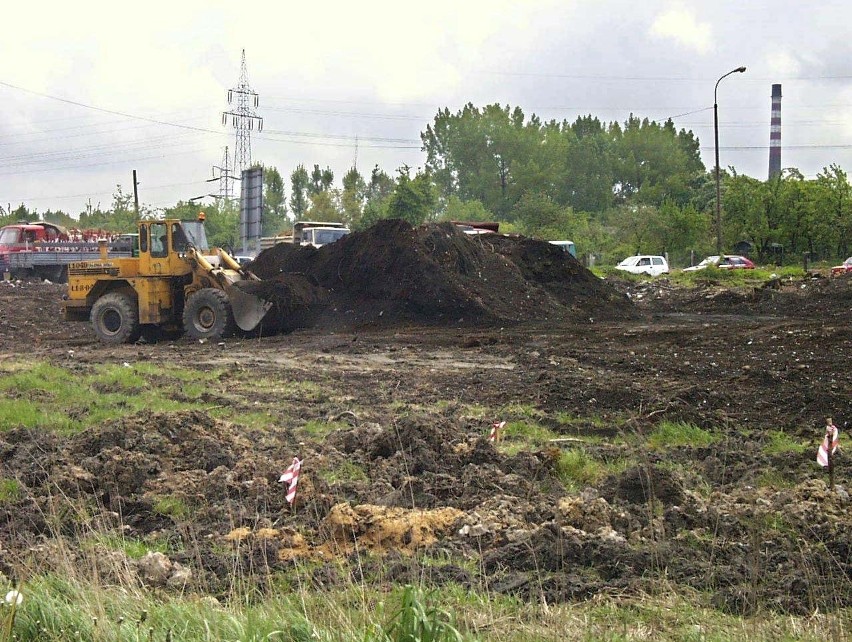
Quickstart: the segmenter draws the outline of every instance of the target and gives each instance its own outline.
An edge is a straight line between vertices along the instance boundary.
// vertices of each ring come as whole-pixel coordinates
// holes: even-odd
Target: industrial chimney
[[[769,156],[769,170],[768,175],[770,180],[781,172],[781,99],[782,95],[781,88],[781,84],[772,84],[771,111],[770,141]]]

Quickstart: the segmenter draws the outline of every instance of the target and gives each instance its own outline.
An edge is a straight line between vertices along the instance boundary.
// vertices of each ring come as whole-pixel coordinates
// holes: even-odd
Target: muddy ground
[[[825,415],[831,414],[841,430],[841,447],[852,419],[852,279],[814,278],[733,291],[714,284],[682,289],[664,279],[643,283],[614,279],[608,283],[630,305],[620,314],[483,324],[472,327],[402,318],[395,322],[305,329],[282,335],[202,344],[185,339],[116,347],[99,346],[87,324],[67,324],[58,319],[63,286],[31,282],[0,285],[0,365],[33,359],[68,365],[70,349],[76,366],[143,361],[201,369],[229,367],[240,380],[312,382],[319,393],[303,396],[261,386],[230,387],[221,379],[210,383],[209,404],[271,414],[277,429],[259,429],[217,419],[205,410],[134,414],[69,437],[6,425],[0,439],[0,477],[19,479],[26,493],[0,504],[0,570],[12,576],[51,566],[51,545],[80,541],[95,527],[145,541],[170,542],[166,557],[131,563],[141,582],[175,589],[224,594],[236,574],[248,573],[260,587],[275,576],[298,576],[320,589],[357,581],[453,583],[550,602],[580,600],[603,591],[648,592],[657,583],[689,587],[723,610],[742,614],[765,608],[798,614],[852,605],[852,520],[848,492],[852,462],[844,451],[837,457],[837,492],[827,492],[827,475],[814,461]],[[716,444],[650,448],[647,437],[665,420],[694,424],[718,437]],[[529,448],[508,437],[497,447],[486,439],[492,421],[537,422],[553,432],[556,440]],[[609,473],[593,483],[565,486],[558,462],[567,449],[608,467]],[[295,455],[305,459],[296,502],[289,508],[277,477]],[[191,511],[170,515],[154,508],[159,497],[178,497]],[[768,448],[778,430],[807,447],[803,452]],[[88,508],[85,512],[55,511],[58,496]],[[302,428],[330,421],[333,431],[313,436]]]

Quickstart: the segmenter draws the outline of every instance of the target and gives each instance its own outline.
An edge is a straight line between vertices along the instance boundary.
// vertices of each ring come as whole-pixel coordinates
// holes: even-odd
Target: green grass
[[[209,383],[216,373],[143,363],[127,365],[103,364],[83,368],[76,364],[65,367],[36,362],[0,369],[0,425],[9,428],[19,426],[45,429],[63,433],[74,433],[96,424],[115,419],[140,411],[169,412],[179,410],[207,407],[199,398],[204,391],[209,390]],[[176,395],[180,400],[188,397],[191,401],[175,401]]]
[[[310,439],[321,440],[331,433],[343,429],[348,428],[348,424],[340,422],[321,420],[309,420],[301,429]]]
[[[22,497],[23,493],[22,487],[19,481],[15,479],[5,478],[0,478],[0,505],[4,505],[13,503]]]
[[[670,276],[671,280],[677,284],[689,286],[704,284],[721,284],[731,287],[752,287],[761,285],[775,277],[800,279],[805,276],[802,267],[791,266],[783,267],[758,267],[752,270],[730,269],[722,269],[712,266],[705,269],[691,272],[685,272],[681,270],[674,270]]]
[[[689,423],[664,421],[658,424],[648,438],[647,445],[653,449],[662,449],[676,447],[696,447],[709,446],[717,441],[717,437],[707,431]]]
[[[662,587],[657,594],[634,598],[603,594],[584,602],[568,604],[526,604],[512,597],[469,590],[451,585],[428,594],[417,587],[394,587],[389,590],[373,590],[358,586],[315,592],[297,588],[288,592],[272,590],[260,599],[248,601],[238,594],[230,602],[135,588],[102,587],[83,581],[55,576],[35,576],[19,588],[25,598],[16,613],[13,634],[21,642],[63,642],[76,639],[103,642],[137,642],[174,640],[184,642],[337,642],[441,642],[456,641],[509,642],[578,640],[583,641],[739,642],[749,640],[797,640],[803,642],[848,639],[852,614],[849,608],[830,615],[786,616],[768,614],[747,618],[726,615],[705,606],[709,597],[687,590],[675,592]],[[0,642],[12,640],[10,635],[0,634]]]
[[[762,488],[780,489],[789,488],[793,488],[799,480],[792,478],[777,470],[765,470],[761,472],[756,481],[757,487]]]
[[[545,417],[545,413],[540,410],[531,404],[509,404],[503,408],[502,413],[510,416],[521,417],[527,419],[539,420]]]
[[[24,427],[31,428],[37,426],[43,421],[43,417],[35,405],[28,401],[16,399],[4,399],[0,398],[0,423],[5,429],[9,429],[17,427]]]
[[[150,552],[159,552],[165,554],[170,552],[170,548],[166,542],[158,541],[145,541],[134,538],[127,538],[111,533],[106,532],[104,533],[99,533],[83,542],[84,547],[95,552],[106,550],[122,551],[129,559],[140,559]]]
[[[795,440],[790,436],[781,431],[775,431],[769,434],[769,438],[763,448],[764,453],[768,455],[778,455],[788,453],[802,454],[810,447]]]
[[[177,521],[186,517],[190,511],[189,507],[184,500],[175,497],[165,496],[157,499],[154,503],[152,509],[155,513],[172,518]]]
[[[599,461],[594,459],[582,450],[578,449],[563,451],[556,463],[556,472],[559,479],[569,488],[579,488],[596,483],[611,471],[606,465]]]
[[[519,421],[513,421],[506,424],[503,429],[503,439],[499,444],[500,449],[510,454],[526,449],[539,448],[547,444],[552,439],[556,438],[555,433],[538,423]]]
[[[369,478],[363,467],[350,461],[345,461],[333,468],[321,470],[319,474],[322,479],[329,483],[367,481]]]

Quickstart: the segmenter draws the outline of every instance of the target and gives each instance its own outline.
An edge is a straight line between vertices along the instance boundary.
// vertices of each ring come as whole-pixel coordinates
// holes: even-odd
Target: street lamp
[[[715,145],[715,176],[716,198],[716,207],[715,218],[717,253],[720,257],[722,254],[722,236],[721,213],[720,177],[719,144],[718,109],[716,94],[719,84],[725,77],[735,73],[742,73],[746,71],[746,66],[741,66],[720,77],[716,82],[714,89],[714,123]]]

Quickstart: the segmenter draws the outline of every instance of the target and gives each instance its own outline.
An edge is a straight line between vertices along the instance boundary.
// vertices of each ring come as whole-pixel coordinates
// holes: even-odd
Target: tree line
[[[420,135],[426,163],[415,171],[405,165],[390,174],[377,166],[366,176],[353,166],[337,185],[330,167],[298,165],[289,174],[289,184],[275,166],[264,166],[263,235],[282,234],[297,220],[339,221],[361,230],[384,218],[403,218],[414,224],[437,220],[499,221],[502,231],[520,233],[548,240],[572,239],[581,253],[595,254],[607,263],[635,253],[667,253],[675,265],[714,252],[715,177],[701,162],[698,138],[690,131],[676,128],[671,119],[661,123],[632,115],[624,122],[604,122],[589,114],[572,121],[542,121],[535,115],[527,117],[520,108],[491,104],[481,109],[469,103],[456,112],[442,108]],[[833,163],[810,181],[793,167],[768,181],[738,174],[733,167],[722,173],[722,229],[724,250],[730,252],[737,243],[747,241],[760,262],[776,257],[780,248],[789,260],[798,260],[805,251],[814,259],[849,255],[852,230],[852,188],[845,172]],[[61,212],[46,212],[43,218],[64,224],[125,230],[133,228],[136,216],[131,199],[118,187],[110,209],[88,208],[75,219]],[[210,240],[221,245],[236,246],[238,210],[231,202],[205,206]],[[180,202],[163,213],[180,217],[195,216],[203,208],[194,203]],[[34,216],[23,205],[5,218],[15,220]]]

